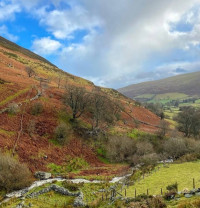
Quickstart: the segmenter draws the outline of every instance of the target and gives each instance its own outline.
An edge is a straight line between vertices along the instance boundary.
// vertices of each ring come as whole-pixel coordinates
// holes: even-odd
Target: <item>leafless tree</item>
[[[64,104],[70,107],[72,111],[72,116],[73,120],[74,120],[80,117],[84,112],[87,106],[90,101],[89,98],[89,94],[86,90],[86,89],[82,87],[78,87],[73,85],[70,85],[66,86],[66,92],[63,98],[64,100]]]
[[[157,131],[157,135],[161,138],[165,137],[169,129],[169,123],[164,120],[161,120],[159,124],[159,130]]]
[[[31,76],[35,75],[35,71],[31,68],[28,66],[27,65],[25,69],[29,77],[33,77]]]

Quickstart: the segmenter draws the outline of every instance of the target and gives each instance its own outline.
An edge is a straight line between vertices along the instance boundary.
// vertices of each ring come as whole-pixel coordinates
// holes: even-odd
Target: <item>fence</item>
[[[101,199],[102,201],[107,200],[105,201],[109,200],[113,201],[116,197],[124,197],[126,198],[128,194],[128,187],[130,191],[130,189],[129,185],[122,185],[122,186],[117,188],[116,186],[114,189],[114,187],[109,190],[105,190],[105,192],[102,192],[101,195]],[[165,195],[166,192],[167,194],[166,186],[165,188],[161,187],[162,188],[158,188],[160,193],[160,194],[151,193],[150,190],[152,189],[148,188],[145,190],[144,190],[143,194],[148,195],[146,196],[153,195],[161,195],[161,196]],[[135,198],[139,195],[141,195],[141,193],[139,194],[138,195],[137,188],[134,188],[133,191],[133,195],[131,196],[129,195],[130,198]],[[196,189],[197,187],[196,181],[194,177],[192,180],[191,178],[191,188]],[[179,186],[177,182],[177,186],[176,190],[177,192],[179,191],[178,188]],[[199,186],[200,188],[200,183]]]

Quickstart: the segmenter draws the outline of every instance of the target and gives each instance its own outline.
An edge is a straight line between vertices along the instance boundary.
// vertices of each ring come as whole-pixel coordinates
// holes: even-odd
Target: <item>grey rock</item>
[[[51,173],[39,171],[40,172],[36,172],[35,175],[36,178],[41,180],[45,180],[51,178],[52,174],[51,176]]]
[[[185,198],[190,198],[194,195],[191,194],[185,194]]]
[[[84,196],[82,192],[80,192],[79,196],[75,198],[74,202],[73,206],[74,204],[74,207],[82,207],[86,205],[83,200]]]

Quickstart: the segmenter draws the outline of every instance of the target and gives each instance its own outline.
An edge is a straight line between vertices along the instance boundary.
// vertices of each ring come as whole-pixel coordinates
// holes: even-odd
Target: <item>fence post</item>
[[[136,187],[135,190],[135,199],[137,195]]]
[[[149,190],[147,188],[147,197],[149,194]]]
[[[195,179],[193,177],[193,189],[195,189]]]
[[[126,188],[125,190],[125,198],[126,196]]]
[[[163,195],[163,192],[161,187],[161,195]]]

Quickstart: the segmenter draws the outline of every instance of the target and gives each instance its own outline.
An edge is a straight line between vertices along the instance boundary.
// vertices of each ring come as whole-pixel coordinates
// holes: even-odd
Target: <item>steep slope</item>
[[[200,90],[199,92],[200,85],[200,81],[199,83],[200,77],[200,71],[199,71],[197,72],[196,72],[180,75],[160,80],[153,81],[136,84],[131,85],[120,89],[118,91],[131,98],[134,98],[138,96],[144,95],[148,96],[169,93],[182,93],[191,96],[200,96]]]
[[[72,75],[61,70],[43,58],[2,38],[0,40],[0,149],[17,154],[21,161],[26,163],[33,172],[37,170],[48,170],[48,164],[55,164],[59,165],[68,163],[70,158],[81,157],[93,168],[98,168],[91,170],[94,173],[108,174],[108,169],[113,173],[117,172],[116,168],[109,168],[110,166],[102,163],[97,156],[96,149],[90,145],[81,131],[83,129],[90,129],[91,123],[89,118],[90,114],[85,114],[79,119],[77,124],[79,128],[70,124],[71,108],[64,106],[62,97],[65,92],[65,86],[69,84],[84,87],[89,93],[96,87],[92,82]],[[132,100],[124,96],[120,93],[112,89],[100,88],[101,93],[108,97],[113,102],[119,102],[123,107],[120,112],[120,117],[111,128],[119,132],[126,132],[130,131],[134,128],[149,132],[155,132],[160,121],[158,117],[151,112],[139,106]],[[54,132],[60,122],[63,122],[70,127],[69,142],[67,145],[61,146],[55,143],[54,138]],[[32,108],[37,101],[41,103],[43,107],[43,111],[37,116],[30,112]],[[29,77],[27,73],[27,66],[35,71],[33,76]],[[19,112],[13,114],[7,110],[12,109],[17,105]],[[105,130],[109,132],[111,127],[106,126]],[[83,174],[90,174],[90,169]],[[119,170],[123,168],[120,165]],[[106,167],[103,170],[102,166]]]

